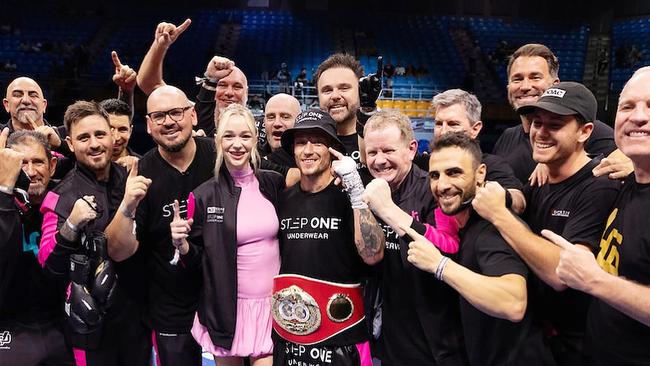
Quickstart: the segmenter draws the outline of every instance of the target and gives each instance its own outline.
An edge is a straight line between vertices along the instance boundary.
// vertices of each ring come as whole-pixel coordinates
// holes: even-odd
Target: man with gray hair
[[[433,106],[436,113],[436,118],[434,128],[434,140],[436,141],[445,134],[451,132],[461,132],[473,139],[477,138],[483,126],[481,118],[482,105],[475,95],[460,89],[451,89],[436,95],[433,99]],[[481,162],[487,165],[487,175],[486,180],[499,182],[508,192],[508,197],[506,203],[508,207],[519,213],[523,212],[525,208],[525,199],[522,192],[523,188],[512,169],[504,159],[496,155],[483,153]],[[419,167],[428,170],[429,155],[422,155],[417,158]]]

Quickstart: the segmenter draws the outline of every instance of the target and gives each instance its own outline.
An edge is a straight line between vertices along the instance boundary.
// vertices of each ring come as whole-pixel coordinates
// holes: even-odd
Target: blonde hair
[[[403,143],[408,146],[411,141],[415,139],[415,135],[409,117],[399,111],[389,110],[382,110],[372,115],[366,123],[364,130],[364,136],[371,131],[380,130],[393,126],[397,127],[400,132],[400,137]]]
[[[261,158],[257,149],[258,133],[253,115],[246,107],[239,104],[233,103],[220,113],[215,136],[216,159],[214,171],[215,180],[219,180],[219,173],[223,163],[222,139],[225,133],[227,123],[232,117],[239,116],[244,118],[249,130],[252,134],[254,143],[251,149],[250,156],[250,161],[253,167],[254,172],[257,173],[260,165]]]

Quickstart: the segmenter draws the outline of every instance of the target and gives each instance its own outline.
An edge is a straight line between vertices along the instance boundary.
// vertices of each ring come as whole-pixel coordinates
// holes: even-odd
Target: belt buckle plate
[[[321,316],[319,307],[314,298],[298,286],[293,285],[273,293],[272,302],[272,315],[278,325],[288,332],[295,335],[307,335],[316,331],[321,326]]]

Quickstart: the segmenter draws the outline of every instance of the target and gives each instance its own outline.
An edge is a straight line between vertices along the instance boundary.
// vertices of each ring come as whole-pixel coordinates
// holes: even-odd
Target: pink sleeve
[[[425,224],[426,230],[424,236],[443,252],[452,254],[458,252],[459,246],[458,226],[454,217],[446,215],[437,207],[434,212],[435,217],[436,227],[434,227],[428,224]]]
[[[53,192],[49,192],[46,196],[41,206],[40,210],[43,214],[42,233],[38,257],[39,263],[44,267],[47,259],[54,249],[56,245],[56,240],[55,236],[58,231],[57,225],[58,223],[58,215],[54,212],[59,196]]]

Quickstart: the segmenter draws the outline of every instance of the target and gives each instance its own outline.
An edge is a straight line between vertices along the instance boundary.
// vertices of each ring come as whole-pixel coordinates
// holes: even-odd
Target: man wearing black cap
[[[585,142],[589,139],[596,116],[597,103],[592,93],[580,83],[562,82],[547,89],[534,104],[520,107],[517,111],[531,121],[530,138],[535,162],[545,164],[548,168],[548,183],[538,187],[527,187],[525,193],[528,204],[523,216],[530,229],[503,206],[505,191],[497,182],[489,182],[478,191],[472,204],[477,212],[495,226],[506,240],[534,272],[537,278],[531,281],[530,297],[534,320],[540,328],[538,334],[542,331],[558,365],[581,365],[584,358],[582,342],[585,328],[587,306],[590,299],[587,295],[567,288],[564,282],[559,279],[555,271],[558,264],[560,249],[552,243],[539,235],[543,228],[559,233],[580,248],[589,251],[597,250],[603,224],[620,187],[620,183],[605,177],[594,177],[592,171],[603,157],[590,158],[584,150]]]
[[[376,263],[383,258],[384,235],[371,212],[361,198],[363,187],[354,161],[337,150],[344,151],[343,145],[336,135],[336,123],[325,111],[309,110],[299,115],[293,128],[286,130],[282,136],[281,147],[293,154],[301,174],[300,183],[286,190],[279,198],[278,217],[280,221],[280,245],[282,257],[280,275],[274,279],[274,293],[272,303],[274,338],[274,365],[320,364],[335,365],[371,365],[370,353],[364,315],[361,281],[369,266]],[[349,205],[345,193],[335,184],[330,168],[340,178],[349,196]]]

